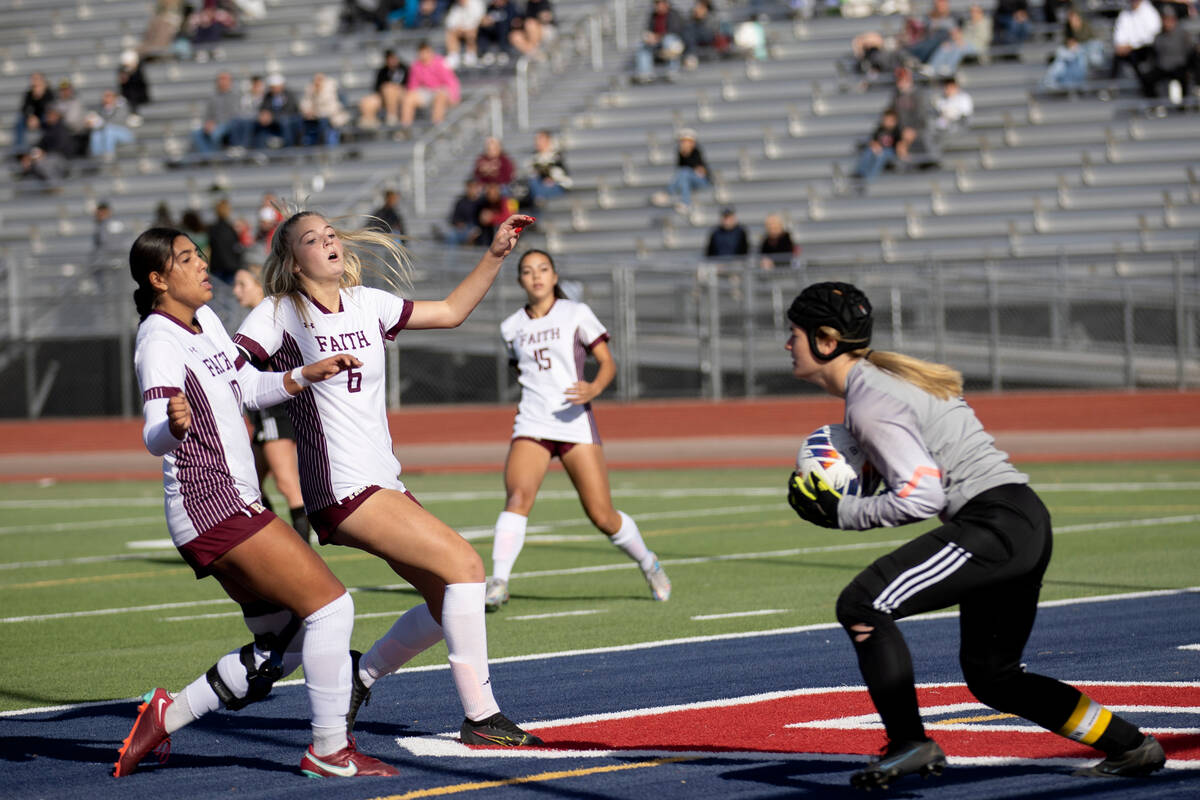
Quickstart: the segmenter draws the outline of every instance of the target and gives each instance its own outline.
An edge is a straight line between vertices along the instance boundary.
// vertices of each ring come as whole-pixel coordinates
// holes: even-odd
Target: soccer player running
[[[150,751],[160,749],[162,761],[169,751],[169,735],[223,703],[232,709],[264,697],[279,674],[303,664],[312,714],[312,742],[301,761],[301,770],[312,776],[397,775],[395,768],[359,752],[347,732],[346,716],[352,690],[348,649],[355,611],[350,595],[321,559],[281,520],[263,506],[243,414],[243,403],[252,408],[266,407],[305,392],[306,387],[362,365],[351,353],[332,355],[285,373],[262,373],[246,364],[208,303],[213,294],[206,263],[189,237],[176,229],[157,227],[143,232],[132,245],[129,269],[138,286],[133,298],[141,320],[136,341],[135,364],[144,404],[143,439],[149,452],[163,457],[166,520],[173,542],[199,578],[214,574],[231,599],[239,603],[255,643],[225,655],[209,670],[175,695],[159,687],[147,694],[115,765],[114,776],[127,776]]]
[[[339,230],[317,212],[299,211],[279,225],[264,264],[264,283],[269,297],[246,318],[234,340],[253,357],[285,371],[306,360],[340,352],[354,354],[363,364],[289,402],[299,452],[301,485],[310,521],[321,542],[354,547],[378,556],[421,593],[426,602],[409,610],[364,654],[353,653],[355,688],[348,717],[351,729],[373,683],[445,637],[451,674],[466,714],[460,732],[463,743],[517,746],[542,743],[501,714],[490,683],[484,615],[485,574],[480,556],[467,541],[418,503],[401,482],[386,413],[384,344],[403,330],[454,328],[462,323],[485,295],[531,217],[515,214],[501,225],[477,266],[442,301],[415,301],[361,285],[363,266],[370,266],[395,283],[409,284],[410,265],[407,251],[389,235],[371,230]]]
[[[267,409],[253,410],[248,413],[253,428],[252,445],[260,486],[268,474],[273,476],[277,488],[288,504],[293,528],[308,542],[310,535],[310,527],[304,507],[299,478],[295,434],[285,405],[281,404]],[[241,266],[235,273],[232,285],[232,291],[240,306],[249,309],[256,307],[264,298],[260,264]],[[263,492],[263,501],[267,508],[272,508]]]
[[[960,609],[960,662],[968,688],[981,702],[1103,751],[1106,759],[1075,774],[1102,776],[1142,776],[1163,767],[1166,758],[1159,742],[1074,688],[1059,681],[1024,670],[1020,659],[1034,622],[1041,583],[1052,553],[1050,515],[1023,475],[994,444],[962,397],[962,375],[949,367],[895,353],[870,350],[872,311],[866,296],[851,284],[819,283],[805,288],[788,309],[793,374],[845,400],[845,424],[892,491],[874,496],[840,496],[815,475],[792,474],[788,500],[801,518],[822,527],[858,530],[902,525],[938,515],[944,524],[876,560],[845,588],[836,602],[837,617],[851,638],[868,691],[885,727],[888,743],[881,756],[851,777],[851,785],[869,790],[911,773],[940,774],[946,759],[938,744],[927,737],[919,713],[910,653],[895,620],[958,604]]]
[[[509,598],[508,586],[513,566],[523,547],[528,518],[553,456],[559,457],[591,522],[640,567],[655,600],[668,601],[672,587],[654,552],[648,549],[633,518],[614,508],[603,451],[590,403],[613,381],[617,368],[607,343],[609,334],[588,306],[568,299],[558,284],[558,275],[551,257],[542,250],[529,250],[518,261],[518,282],[527,294],[527,304],[502,322],[501,331],[511,362],[518,371],[522,391],[505,468],[506,505],[496,521],[493,548],[493,572],[488,581],[485,599],[487,611],[497,611]],[[600,365],[593,381],[584,381],[583,364],[588,352]]]

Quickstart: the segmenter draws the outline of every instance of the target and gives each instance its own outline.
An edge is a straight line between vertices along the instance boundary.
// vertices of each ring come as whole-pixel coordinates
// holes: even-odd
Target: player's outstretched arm
[[[284,381],[284,386],[289,395],[296,395],[309,385],[326,380],[346,370],[361,367],[363,363],[358,359],[348,354],[338,354],[304,366],[285,374]]]
[[[406,329],[432,329],[453,328],[463,323],[486,294],[498,274],[504,259],[516,246],[522,229],[535,221],[528,215],[513,214],[498,229],[488,250],[470,274],[442,301],[415,301]]]

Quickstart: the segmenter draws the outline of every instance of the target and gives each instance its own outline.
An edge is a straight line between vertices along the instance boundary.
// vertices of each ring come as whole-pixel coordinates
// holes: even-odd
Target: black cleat
[[[876,788],[886,789],[893,780],[905,775],[917,773],[924,777],[931,775],[941,776],[946,764],[946,757],[939,745],[933,740],[927,739],[923,741],[890,743],[878,759],[869,763],[864,770],[854,773],[849,781],[853,787],[865,790]]]
[[[465,718],[460,733],[462,743],[470,745],[485,745],[511,747],[543,745],[543,740],[521,729],[499,712],[483,720],[475,721]]]
[[[1116,756],[1109,756],[1096,765],[1076,770],[1072,775],[1084,777],[1145,777],[1165,766],[1165,755],[1161,745],[1152,735],[1147,734],[1138,746]]]
[[[352,689],[349,710],[346,716],[348,734],[353,732],[358,711],[362,705],[369,705],[371,690],[363,682],[359,674],[359,663],[362,656],[361,652],[354,650],[349,650],[352,662]]]

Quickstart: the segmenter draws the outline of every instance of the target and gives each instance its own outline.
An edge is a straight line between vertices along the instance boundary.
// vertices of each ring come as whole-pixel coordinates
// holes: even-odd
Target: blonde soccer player
[[[355,687],[349,715],[351,729],[373,683],[445,637],[451,674],[465,712],[460,735],[463,743],[516,746],[541,743],[501,714],[490,683],[484,615],[485,576],[481,557],[465,539],[419,504],[402,483],[386,415],[384,343],[407,330],[454,328],[462,323],[485,295],[531,217],[513,214],[500,228],[478,264],[443,301],[416,301],[361,284],[364,262],[401,286],[410,282],[408,252],[390,236],[373,230],[340,230],[319,213],[300,210],[278,227],[263,269],[267,297],[244,321],[234,340],[253,357],[285,370],[306,360],[343,352],[357,357],[363,364],[315,387],[289,404],[299,452],[301,485],[309,520],[321,543],[353,547],[378,556],[419,591],[426,602],[408,611],[364,654],[353,653]]]
[[[255,641],[222,657],[214,666],[177,694],[158,687],[148,693],[118,754],[114,776],[127,776],[149,752],[163,748],[164,761],[172,733],[221,705],[234,709],[263,698],[277,678],[303,664],[312,714],[312,742],[301,760],[301,770],[312,777],[342,777],[398,774],[393,767],[359,752],[348,735],[346,717],[352,691],[348,650],[355,610],[350,595],[321,559],[282,521],[263,506],[242,405],[258,409],[309,393],[310,387],[362,364],[348,352],[294,365],[288,373],[262,373],[247,365],[207,302],[213,297],[206,263],[190,238],[179,230],[157,227],[143,232],[132,245],[129,268],[138,288],[133,295],[140,319],[134,359],[144,406],[144,443],[151,454],[162,456],[166,521],[173,542],[199,578],[213,574],[231,599],[239,603]]]
[[[502,322],[501,333],[511,362],[518,371],[521,394],[505,468],[506,503],[495,524],[492,571],[485,597],[487,611],[496,611],[509,600],[509,580],[524,543],[528,518],[552,458],[559,457],[590,520],[614,545],[638,564],[655,600],[667,601],[672,587],[654,552],[648,549],[634,519],[613,506],[606,463],[590,401],[601,394],[616,376],[616,365],[607,343],[609,333],[586,304],[569,300],[559,285],[557,271],[550,255],[537,249],[525,252],[518,262],[518,281],[526,293],[526,304]],[[589,354],[598,362],[599,369],[591,382],[584,379],[584,362]]]
[[[968,688],[983,703],[1100,750],[1107,758],[1075,774],[1113,777],[1146,775],[1165,765],[1164,750],[1155,739],[1071,686],[1025,669],[1021,655],[1033,627],[1042,580],[1051,557],[1052,533],[1049,513],[1027,479],[994,444],[962,396],[962,375],[949,367],[890,352],[871,350],[872,308],[866,296],[851,284],[828,282],[807,286],[788,308],[791,335],[785,346],[792,356],[793,375],[845,400],[845,424],[891,491],[871,496],[840,495],[814,474],[792,473],[788,500],[801,518],[822,527],[855,530],[897,526],[937,516],[943,524],[875,560],[844,589],[836,603],[837,617],[851,639],[867,689],[884,725],[888,743],[881,756],[851,776],[851,785],[864,789],[883,787],[906,774],[940,774],[946,759],[938,744],[927,736],[919,714],[911,656],[895,620],[958,604],[960,629],[959,660]]]

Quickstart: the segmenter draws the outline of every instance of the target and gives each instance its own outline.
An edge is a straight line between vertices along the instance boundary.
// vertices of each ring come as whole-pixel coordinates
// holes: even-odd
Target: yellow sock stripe
[[[1110,723],[1112,716],[1110,711],[1087,696],[1081,694],[1075,710],[1058,732],[1063,735],[1086,744],[1093,744],[1104,732]]]
[[[567,778],[650,767],[694,760],[697,756],[660,758],[648,761],[568,770],[546,772],[506,779],[459,784],[415,790],[400,794],[374,798],[374,800],[414,800],[421,798],[440,796],[464,792]]]

